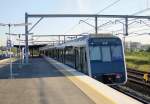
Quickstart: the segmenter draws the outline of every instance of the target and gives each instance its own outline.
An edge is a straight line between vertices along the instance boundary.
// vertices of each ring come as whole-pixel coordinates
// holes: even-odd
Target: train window
[[[122,50],[121,46],[111,46],[112,56],[112,60],[119,60],[123,58],[122,51]]]
[[[91,46],[90,49],[90,59],[93,60],[101,60],[101,54],[100,47],[98,46]]]
[[[111,57],[110,48],[109,46],[102,46],[102,61],[105,62],[110,62],[111,61]]]

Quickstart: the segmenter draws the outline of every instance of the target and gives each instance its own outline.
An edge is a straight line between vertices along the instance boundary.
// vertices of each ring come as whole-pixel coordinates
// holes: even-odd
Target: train
[[[124,49],[122,40],[118,37],[111,34],[96,34],[98,35],[93,34],[89,34],[78,38],[74,39],[61,44],[56,44],[52,46],[47,46],[40,48],[40,53],[43,55],[50,57],[67,65],[77,70],[78,71],[83,73],[105,84],[112,85],[125,84],[127,80],[127,73],[125,61]]]
[[[7,54],[0,54],[0,60],[7,58],[9,58],[9,55]]]

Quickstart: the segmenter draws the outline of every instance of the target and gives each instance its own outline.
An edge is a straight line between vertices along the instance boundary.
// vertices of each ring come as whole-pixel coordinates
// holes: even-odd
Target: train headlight
[[[107,79],[111,81],[113,79],[110,77]]]
[[[121,74],[116,74],[116,78],[119,79],[121,78]]]

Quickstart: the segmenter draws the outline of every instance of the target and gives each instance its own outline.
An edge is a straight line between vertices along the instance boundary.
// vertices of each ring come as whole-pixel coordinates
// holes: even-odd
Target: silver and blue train
[[[125,62],[125,58],[123,46],[122,42],[120,38],[113,35],[107,34],[100,34],[96,35],[90,34],[92,35],[88,35],[72,40],[65,43],[59,44],[53,46],[49,46],[43,47],[40,49],[41,53],[45,55],[53,58],[59,61],[72,67],[78,71],[79,71],[106,84],[115,85],[122,84],[126,83],[127,79],[127,74]]]

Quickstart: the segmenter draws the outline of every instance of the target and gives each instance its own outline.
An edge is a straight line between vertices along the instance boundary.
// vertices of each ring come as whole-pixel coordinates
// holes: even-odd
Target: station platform
[[[20,68],[17,63],[13,65],[13,69],[14,79],[9,79],[10,75],[9,70],[9,65],[0,65],[0,104],[94,104],[94,102],[87,96],[74,84],[61,73],[54,67],[42,58],[37,58],[33,59],[30,59],[30,64],[28,65],[22,66],[22,68]]]
[[[10,74],[9,65],[7,64],[0,64],[0,104],[142,104],[142,103],[128,96],[123,94],[96,80],[65,65],[59,62],[48,57],[45,57],[41,58],[31,58],[29,64],[21,66],[18,63],[20,62],[14,62],[13,67],[13,79],[10,79]]]

